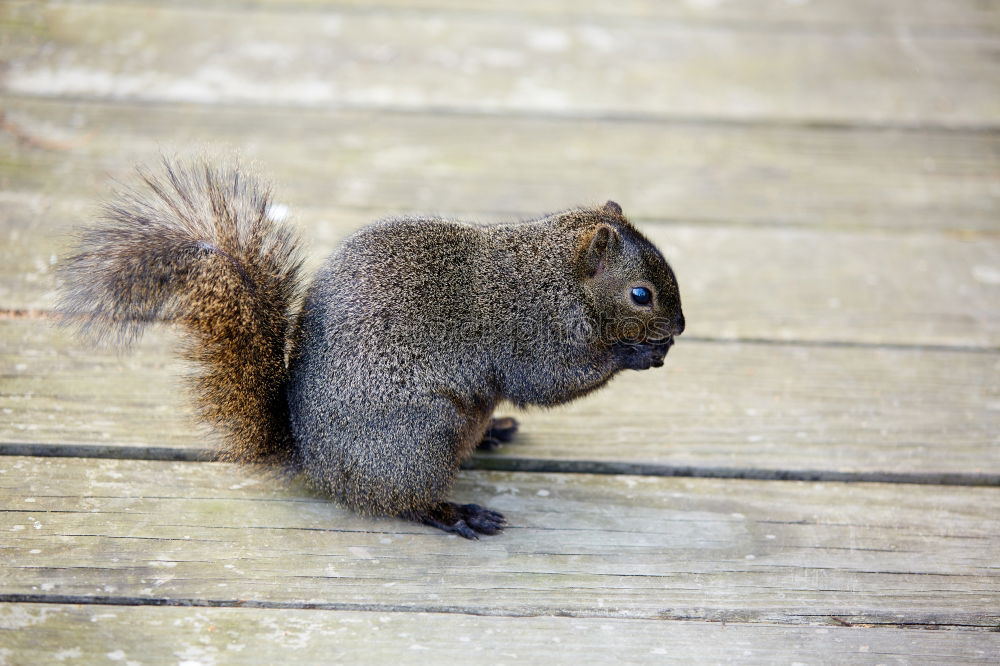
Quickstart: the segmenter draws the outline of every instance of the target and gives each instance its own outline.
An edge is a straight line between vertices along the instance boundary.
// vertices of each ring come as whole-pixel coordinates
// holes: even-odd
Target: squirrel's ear
[[[583,268],[586,274],[591,277],[598,275],[606,270],[610,253],[618,242],[618,232],[608,224],[598,224],[584,237],[582,259]]]
[[[616,201],[609,200],[604,204],[603,209],[608,212],[619,216],[623,216],[623,211],[621,207]]]

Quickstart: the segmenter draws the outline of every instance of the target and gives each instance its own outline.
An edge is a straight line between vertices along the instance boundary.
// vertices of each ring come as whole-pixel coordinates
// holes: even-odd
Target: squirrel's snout
[[[666,318],[658,318],[648,325],[647,341],[653,344],[661,344],[666,341],[672,341],[673,338],[683,333],[685,329],[685,320],[683,314],[679,314],[675,317],[670,319]]]

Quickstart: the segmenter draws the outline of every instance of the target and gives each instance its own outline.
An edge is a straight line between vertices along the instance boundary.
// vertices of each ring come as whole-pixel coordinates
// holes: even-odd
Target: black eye
[[[635,287],[631,289],[631,295],[633,302],[639,305],[645,305],[649,304],[652,298],[652,294],[649,289],[639,286],[641,287]]]

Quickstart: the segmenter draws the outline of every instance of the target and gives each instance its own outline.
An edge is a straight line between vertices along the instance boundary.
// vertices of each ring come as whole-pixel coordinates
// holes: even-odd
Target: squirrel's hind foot
[[[512,441],[518,429],[519,425],[518,421],[511,417],[503,417],[499,418],[492,418],[488,427],[482,439],[477,448],[482,451],[492,451],[497,449],[504,444]]]
[[[502,531],[506,525],[506,520],[502,514],[475,504],[460,505],[452,502],[443,502],[428,510],[422,511],[412,511],[401,514],[401,518],[434,527],[450,533],[454,533],[467,539],[478,539],[480,534],[493,535]]]

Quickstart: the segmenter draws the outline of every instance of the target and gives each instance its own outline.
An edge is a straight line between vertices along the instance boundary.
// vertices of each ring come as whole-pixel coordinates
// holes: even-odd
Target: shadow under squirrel
[[[313,484],[355,511],[416,521],[470,538],[503,530],[505,517],[486,508],[445,501],[461,462],[477,448],[509,440],[517,427],[515,420],[491,418],[498,403],[550,406],[565,403],[600,388],[620,370],[658,367],[684,324],[677,281],[663,255],[625,218],[618,204],[568,210],[526,222],[480,225],[428,217],[386,218],[352,234],[332,253],[302,296],[298,242],[290,228],[270,219],[270,189],[239,165],[165,161],[159,173],[139,169],[140,185],[117,194],[99,223],[82,231],[76,253],[61,264],[63,312],[99,338],[113,337],[127,345],[151,322],[169,319],[188,329],[184,356],[203,368],[192,386],[199,415],[223,433],[223,461],[276,463],[307,475]]]

